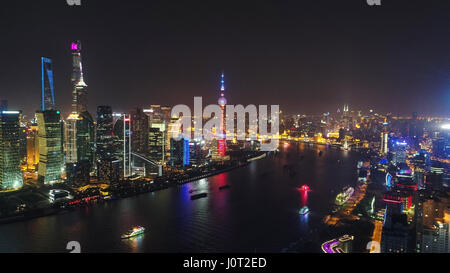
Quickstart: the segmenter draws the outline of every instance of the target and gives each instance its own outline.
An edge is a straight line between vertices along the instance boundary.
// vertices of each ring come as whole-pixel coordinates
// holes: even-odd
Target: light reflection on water
[[[141,235],[134,237],[122,240],[124,244],[125,244],[130,248],[130,252],[137,253],[141,252],[142,250],[142,246],[145,235],[146,234],[141,234]],[[148,230],[147,232],[149,232]]]
[[[81,243],[83,252],[213,252],[221,251],[234,252],[251,252],[255,250],[263,252],[277,252],[302,236],[309,236],[311,228],[320,227],[321,219],[328,213],[334,197],[332,191],[337,192],[344,186],[356,180],[356,163],[359,158],[351,151],[346,152],[330,148],[301,144],[293,144],[288,147],[280,147],[281,152],[277,156],[255,161],[244,167],[176,187],[78,210],[74,212],[4,225],[0,225],[0,235],[0,252],[65,252],[65,246],[69,240],[76,240]],[[128,241],[121,241],[120,235],[134,225],[141,225],[148,228],[148,232],[141,236]],[[189,199],[191,195],[202,192],[208,193],[207,197],[194,200]],[[297,174],[290,175],[284,170],[283,165],[291,165]],[[301,193],[296,189],[304,184],[311,188],[311,192]],[[305,205],[309,207],[310,213],[306,215],[299,215],[299,209]],[[223,185],[231,185],[229,189],[218,190]],[[322,156],[317,154],[323,150]]]

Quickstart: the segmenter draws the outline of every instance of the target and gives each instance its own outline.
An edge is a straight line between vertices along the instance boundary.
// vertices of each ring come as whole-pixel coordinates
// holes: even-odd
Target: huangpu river
[[[335,195],[346,185],[355,185],[357,178],[357,170],[358,152],[344,151],[324,145],[314,145],[302,143],[282,144],[278,154],[254,161],[247,166],[197,181],[164,190],[77,209],[71,212],[7,224],[0,225],[0,252],[69,252],[66,248],[68,241],[78,241],[81,246],[81,252],[249,252],[280,252],[292,243],[312,236],[317,229],[323,226],[322,218],[330,212]],[[121,240],[121,235],[135,225],[145,226],[147,233],[132,239]],[[191,190],[195,193],[208,192],[208,197],[195,200],[190,200]],[[310,213],[304,216],[298,214],[299,210],[304,204],[310,208]],[[303,185],[308,185],[310,190],[306,195],[297,189]],[[320,252],[320,239],[314,247],[314,251]],[[222,185],[230,185],[230,188],[219,190]]]

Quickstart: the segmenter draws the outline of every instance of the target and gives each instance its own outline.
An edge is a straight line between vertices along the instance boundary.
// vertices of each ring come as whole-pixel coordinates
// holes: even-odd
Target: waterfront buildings
[[[149,139],[148,134],[149,130],[148,117],[141,108],[135,108],[130,112],[131,120],[131,151],[144,156],[147,156],[148,152]]]
[[[182,168],[190,164],[189,155],[189,141],[190,140],[181,138],[180,140],[177,140],[171,137],[170,142],[170,154],[169,165],[172,167],[177,167]]]
[[[62,142],[62,123],[60,117],[60,111],[56,110],[45,110],[43,111],[38,111],[36,114],[38,125],[39,161],[38,170],[38,181],[43,184],[50,184],[60,182],[62,181],[62,174],[64,170],[64,160]]]
[[[97,160],[97,174],[98,182],[104,184],[118,183],[120,178],[121,170],[121,161],[113,158],[101,158]]]
[[[81,41],[75,41],[71,43],[71,48],[73,64],[73,68],[71,80],[73,89],[72,90],[72,111],[66,121],[66,163],[71,164],[67,168],[67,172],[77,169],[75,166],[83,166],[83,171],[87,164],[89,164],[89,171],[94,167],[95,140],[95,130],[93,118],[87,110],[87,85],[84,81],[83,76],[81,57]],[[67,177],[75,178],[79,176],[72,174],[67,174]],[[75,164],[83,161],[83,163],[77,165]]]
[[[27,130],[26,135],[27,141],[27,170],[35,170],[39,161],[39,147],[38,128],[37,124],[31,124]]]
[[[97,106],[97,115],[96,138],[96,158],[99,159],[108,158],[113,156],[114,152],[113,125],[113,121],[112,110],[110,106]]]
[[[149,128],[149,159],[150,159],[156,162],[163,162],[164,158],[163,156],[164,154],[164,131],[161,131],[161,129],[152,127],[153,128]]]
[[[0,113],[0,190],[19,189],[23,184],[23,178],[20,166],[21,160],[19,152],[19,145],[20,129],[19,118],[22,112],[18,111],[11,111],[5,110]]]

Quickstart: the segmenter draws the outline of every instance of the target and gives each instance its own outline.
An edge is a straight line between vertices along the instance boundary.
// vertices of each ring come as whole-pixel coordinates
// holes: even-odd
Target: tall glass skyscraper
[[[23,183],[23,179],[22,172],[20,168],[21,159],[19,153],[20,139],[19,141],[20,133],[20,128],[19,119],[21,112],[19,111],[2,111],[0,114],[0,190],[16,189],[22,187]]]
[[[73,68],[71,80],[72,84],[72,112],[67,119],[66,124],[66,133],[67,137],[66,142],[66,163],[74,164],[81,161],[88,161],[91,169],[94,164],[94,153],[95,146],[94,131],[95,129],[93,119],[87,110],[87,85],[84,81],[83,76],[81,57],[81,42],[77,40],[71,43],[71,48],[73,64]],[[87,166],[86,162],[83,166]]]
[[[54,110],[55,106],[54,92],[53,75],[52,62],[49,58],[42,57],[41,59],[42,85],[42,111],[49,110]]]
[[[87,111],[87,86],[83,78],[82,64],[81,47],[81,42],[78,40],[71,43],[72,61],[73,64],[71,81],[73,90],[72,91],[72,112],[83,113],[81,112]]]
[[[62,136],[60,112],[56,110],[47,110],[43,111],[38,111],[36,114],[38,124],[39,152],[38,181],[44,184],[49,184],[61,182],[61,176],[64,169],[63,152],[61,142]]]
[[[96,143],[96,151],[97,159],[100,159],[112,157],[114,153],[113,144],[113,123],[112,108],[109,106],[97,106],[97,120]]]

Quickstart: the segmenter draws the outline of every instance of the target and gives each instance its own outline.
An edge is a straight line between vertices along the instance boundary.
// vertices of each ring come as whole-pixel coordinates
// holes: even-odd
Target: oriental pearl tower
[[[221,129],[219,130],[218,149],[218,155],[222,157],[226,156],[226,147],[225,118],[225,106],[227,102],[227,101],[224,95],[225,89],[224,77],[224,73],[221,74],[221,79],[220,96],[218,100],[218,104],[221,108],[222,112],[221,117]]]

